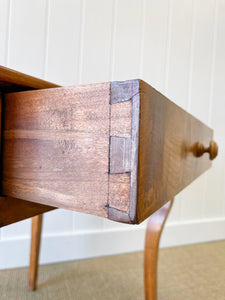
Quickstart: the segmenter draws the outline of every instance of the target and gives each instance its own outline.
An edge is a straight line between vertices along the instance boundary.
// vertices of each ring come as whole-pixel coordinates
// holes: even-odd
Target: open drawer
[[[2,95],[3,100],[2,119],[2,195],[34,202],[53,207],[64,208],[105,217],[116,221],[136,224],[141,222],[161,207],[206,170],[211,166],[211,160],[217,156],[217,146],[213,140],[213,131],[205,125],[169,100],[142,80],[129,80],[131,81],[105,83],[71,87],[54,87],[47,89],[13,92],[5,91]]]

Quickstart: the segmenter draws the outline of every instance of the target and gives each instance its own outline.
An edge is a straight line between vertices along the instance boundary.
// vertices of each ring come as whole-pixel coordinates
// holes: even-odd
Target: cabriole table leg
[[[145,241],[144,260],[144,271],[145,293],[145,300],[157,300],[157,273],[158,253],[158,249],[159,245],[160,237],[168,215],[171,209],[174,200],[168,202],[157,211],[149,217],[148,224],[147,224]]]

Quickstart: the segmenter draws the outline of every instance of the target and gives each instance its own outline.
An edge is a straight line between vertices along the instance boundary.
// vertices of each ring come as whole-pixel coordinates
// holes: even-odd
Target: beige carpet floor
[[[27,268],[14,269],[0,271],[0,300],[27,300],[31,299],[36,300],[84,300],[88,299],[105,300],[111,299],[126,300],[133,300],[144,299],[143,270],[143,252],[107,257],[40,266],[39,273],[38,290],[35,292],[27,292]],[[164,249],[160,250],[159,263],[158,300],[225,300],[225,241],[219,242],[201,244]]]

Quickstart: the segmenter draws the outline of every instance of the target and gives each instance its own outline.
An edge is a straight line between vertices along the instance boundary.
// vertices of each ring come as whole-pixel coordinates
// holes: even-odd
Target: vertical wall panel
[[[22,221],[21,221],[7,226],[2,228],[1,231],[1,236],[3,240],[6,239],[15,238],[19,239],[20,238],[25,238],[30,237],[31,227],[31,219],[27,219]]]
[[[71,232],[73,228],[72,229],[73,223],[73,214],[71,211],[62,209],[58,209],[51,211],[44,214],[43,223],[43,233],[44,235],[55,234],[61,234],[64,232]]]
[[[75,230],[77,232],[89,232],[103,230],[104,224],[104,219],[101,217],[96,216],[92,215],[85,214],[83,213],[73,212],[73,230]]]
[[[7,53],[8,39],[8,33],[9,17],[9,13],[10,1],[0,0],[0,42],[0,64],[4,65],[5,64],[6,64]]]
[[[183,108],[187,108],[188,83],[189,75],[190,52],[191,46],[192,26],[193,12],[192,1],[186,0],[182,1],[178,0],[172,0],[171,3],[171,10],[172,16],[171,27],[170,40],[168,41],[169,45],[169,53],[167,65],[169,70],[166,70],[166,93],[168,97]]]
[[[210,116],[210,124],[215,130],[216,137],[219,139],[219,142],[224,144],[224,128],[225,122],[224,118],[225,104],[224,98],[225,92],[225,83],[224,85],[225,79],[225,1],[221,0],[218,0],[219,5],[217,6],[215,18],[215,45],[214,64],[212,67],[212,101]],[[224,155],[224,152],[220,154]]]
[[[114,33],[114,37],[112,45],[112,64],[111,80],[119,80],[134,79],[139,76],[139,68],[141,48],[141,40],[142,18],[141,20],[142,12],[142,1],[138,0],[116,0],[115,16]]]
[[[9,35],[9,46],[8,59],[9,67],[14,68],[27,73],[37,76],[42,77],[44,72],[45,48],[45,40],[46,18],[46,1],[44,0],[35,1],[25,0],[15,1],[17,0],[11,0],[12,2],[11,17],[10,22],[11,20]]]
[[[205,192],[206,186],[207,173],[205,173],[198,178],[190,185],[184,189],[181,193],[182,197],[180,203],[180,220],[184,221],[189,220],[196,219],[200,219],[203,217],[204,211],[204,206],[206,194]]]
[[[187,108],[188,98],[188,89],[189,69],[191,49],[191,44],[193,20],[193,6],[191,1],[186,0],[182,1],[176,0],[171,0],[169,3],[168,35],[166,60],[165,77],[165,94],[173,101],[185,109]],[[168,220],[169,222],[180,220],[180,209],[183,196],[181,192],[175,199],[175,202]]]
[[[103,82],[109,80],[109,70],[111,51],[111,30],[112,26],[113,4],[113,0],[107,0],[109,1],[101,0],[86,0],[85,3],[84,19],[83,24],[84,24],[82,41],[81,40],[82,45],[81,68],[82,66],[81,74],[80,83],[84,83]]]
[[[48,80],[63,85],[72,85],[78,83],[78,77],[80,40],[81,18],[81,0],[67,0],[63,1],[59,0],[50,1],[48,16],[49,14],[47,35],[47,42],[46,75]]]
[[[215,0],[210,0],[205,2],[204,7],[200,1],[193,1],[194,9],[192,36],[192,45],[189,69],[190,70],[189,79],[188,102],[188,108],[192,114],[207,124],[210,105],[210,94],[211,74],[213,47],[213,40],[214,26],[213,26],[215,11]],[[202,218],[205,204],[205,199],[206,195],[205,191],[206,187],[206,181],[207,175],[205,174],[199,178],[184,191],[183,196],[184,200],[181,205],[181,220],[187,220]]]
[[[145,0],[144,15],[145,24],[144,28],[143,43],[143,51],[141,59],[141,63],[142,75],[143,79],[153,86],[158,90],[162,92],[164,91],[165,77],[166,54],[167,46],[168,33],[169,19],[169,1],[162,0],[156,1],[147,1]]]
[[[205,217],[220,217],[225,216],[224,205],[225,207],[225,135],[225,66],[225,1],[219,0],[215,3],[217,3],[215,18],[215,38],[214,59],[212,67],[212,89],[211,98],[212,102],[210,114],[210,124],[215,130],[215,139],[219,144],[219,155],[214,164],[213,168],[209,171],[206,192],[206,196]]]
[[[214,21],[215,2],[214,0],[208,1],[203,4],[199,1],[194,1],[195,11],[194,30],[193,41],[192,39],[193,47],[193,61],[191,69],[190,84],[190,90],[188,91],[189,97],[189,106],[192,114],[201,120],[206,123],[208,122],[209,106],[210,91],[211,71],[212,61],[213,39],[213,33],[214,28],[212,25]]]

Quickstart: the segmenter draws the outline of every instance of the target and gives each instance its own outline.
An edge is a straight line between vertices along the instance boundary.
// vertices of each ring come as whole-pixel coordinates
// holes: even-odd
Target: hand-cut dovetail
[[[113,104],[115,103],[127,101],[134,97],[135,95],[139,93],[139,80],[128,80],[130,81],[118,82],[120,81],[112,82],[111,83],[110,90],[111,88],[110,95],[110,103]]]
[[[110,137],[110,173],[113,174],[123,173],[130,172],[131,170],[131,138],[117,137]]]

